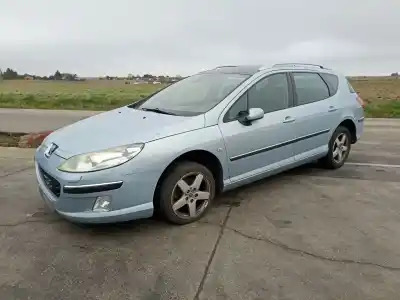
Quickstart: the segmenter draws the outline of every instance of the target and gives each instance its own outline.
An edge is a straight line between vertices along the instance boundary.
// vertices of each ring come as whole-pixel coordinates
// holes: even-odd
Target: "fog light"
[[[96,198],[96,201],[93,207],[93,211],[98,212],[105,212],[110,211],[110,209],[109,205],[110,205],[112,200],[110,196],[100,196]]]

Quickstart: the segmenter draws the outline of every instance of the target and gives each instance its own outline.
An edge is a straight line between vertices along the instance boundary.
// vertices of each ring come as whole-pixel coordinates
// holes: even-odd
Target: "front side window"
[[[224,122],[228,122],[234,120],[235,120],[239,117],[241,113],[246,113],[248,110],[247,104],[248,106],[247,99],[247,92],[245,92],[230,108],[224,117]]]
[[[285,109],[289,107],[289,95],[288,82],[287,77],[285,73],[271,75],[261,80],[251,87],[248,92],[248,98],[249,108],[262,108],[266,114],[267,113]]]
[[[191,116],[201,114],[206,112],[215,106],[227,96],[249,77],[249,75],[221,73],[222,72],[211,72],[207,73],[200,73],[182,80],[162,90],[133,108],[137,109],[161,111],[176,115],[187,116]]]
[[[292,74],[293,76],[295,85],[298,105],[303,105],[307,104],[326,99],[330,97],[329,90],[327,85],[320,76],[319,74],[315,73],[303,73],[297,72]]]
[[[264,110],[264,113],[268,113],[288,108],[289,106],[289,90],[287,77],[285,73],[278,74],[274,74],[262,79],[255,84],[246,92],[233,104],[224,117],[224,122],[228,122],[237,119],[240,114],[247,112],[249,108],[260,108]]]

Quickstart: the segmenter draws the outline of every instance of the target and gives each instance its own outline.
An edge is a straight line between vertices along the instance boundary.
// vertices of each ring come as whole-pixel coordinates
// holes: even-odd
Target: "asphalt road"
[[[86,118],[102,112],[96,111],[82,111],[60,110],[21,109],[4,109],[0,108],[0,132],[19,133],[39,132],[41,131],[54,130]],[[369,119],[367,122],[367,126],[369,125],[377,127],[385,127],[390,126],[395,127],[400,126],[399,120],[383,119]]]
[[[50,130],[54,130],[99,113],[101,112],[87,111],[55,110],[24,109],[0,109],[0,132],[15,133],[24,133],[45,131]]]
[[[181,227],[168,225],[157,220],[147,220],[125,224],[86,227],[73,225],[48,212],[36,189],[32,158],[33,150],[0,148],[0,300],[18,300],[137,299],[151,300],[162,299],[286,299],[333,299],[366,300],[373,299],[398,300],[400,293],[400,128],[395,121],[385,123],[381,120],[367,126],[365,134],[360,142],[354,146],[348,162],[341,170],[329,171],[307,166],[264,180],[224,195],[206,218],[198,223]]]

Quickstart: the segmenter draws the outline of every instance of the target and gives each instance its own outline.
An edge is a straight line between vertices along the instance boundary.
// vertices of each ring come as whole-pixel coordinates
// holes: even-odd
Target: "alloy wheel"
[[[185,175],[177,182],[173,189],[171,197],[172,208],[174,212],[178,217],[186,219],[192,219],[198,217],[208,206],[211,195],[211,186],[209,181],[202,173],[198,172],[193,172]]]
[[[340,164],[346,157],[348,153],[349,149],[349,139],[345,133],[342,133],[338,135],[333,144],[333,154],[332,156],[335,163]]]

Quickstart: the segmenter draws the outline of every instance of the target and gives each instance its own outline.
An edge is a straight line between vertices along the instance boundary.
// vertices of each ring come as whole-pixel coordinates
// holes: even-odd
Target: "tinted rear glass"
[[[297,100],[297,105],[303,105],[326,99],[330,97],[329,90],[327,85],[322,78],[318,73],[313,73],[309,72],[305,73],[299,72],[294,72],[293,77],[295,84]]]
[[[327,84],[329,88],[330,94],[330,96],[332,96],[336,94],[338,90],[338,88],[339,80],[337,76],[333,74],[321,73],[320,74],[321,76]]]

